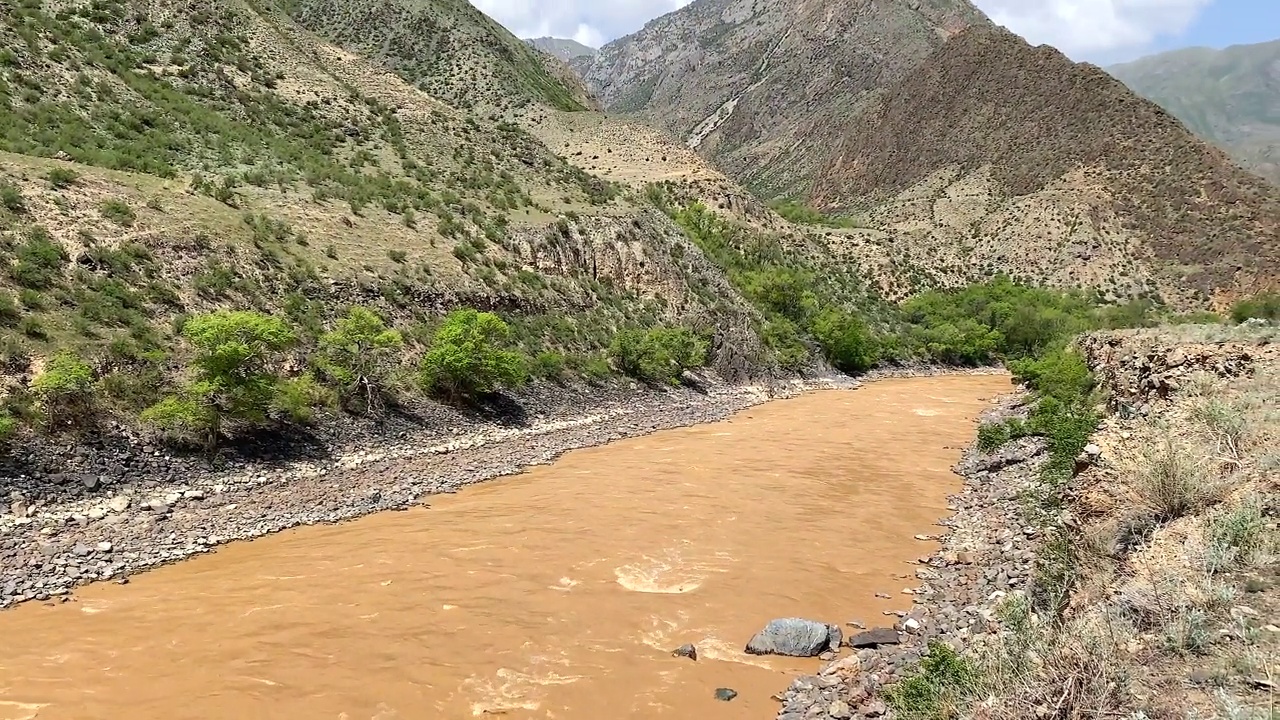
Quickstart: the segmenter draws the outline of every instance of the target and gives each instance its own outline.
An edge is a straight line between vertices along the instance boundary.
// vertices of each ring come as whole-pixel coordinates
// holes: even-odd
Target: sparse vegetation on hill
[[[1054,48],[1033,46],[1001,28],[973,27],[950,38],[940,49],[888,88],[862,122],[854,123],[812,189],[813,200],[821,209],[861,207],[875,226],[893,234],[887,242],[915,249],[912,258],[946,277],[973,265],[1063,287],[1094,287],[1119,299],[1154,292],[1181,308],[1225,307],[1235,295],[1273,289],[1280,271],[1280,251],[1273,240],[1280,228],[1280,190],[1232,164],[1224,153],[1198,140],[1172,117],[1096,67],[1073,63]]]
[[[889,689],[886,697],[902,717],[932,720],[957,717],[1023,718],[1056,713],[1060,716],[1268,718],[1274,701],[1270,678],[1279,648],[1264,619],[1275,607],[1271,583],[1280,541],[1273,519],[1276,507],[1274,440],[1279,428],[1267,401],[1276,394],[1276,357],[1271,328],[1182,327],[1086,336],[1077,350],[1018,369],[1038,397],[1029,419],[985,426],[983,435],[994,437],[1002,429],[1032,426],[1049,441],[1041,476],[1024,493],[1024,523],[1040,536],[1031,587],[995,599],[992,625],[960,654],[944,643],[933,643],[914,674]],[[1074,403],[1081,411],[1072,420],[1045,425],[1044,417]],[[1099,424],[1091,412],[1105,405],[1112,414]],[[1006,435],[986,443],[988,452],[1010,439]]]
[[[1224,147],[1242,166],[1280,184],[1280,100],[1275,92],[1280,82],[1280,39],[1262,43],[1234,45],[1223,49],[1200,47],[1172,51],[1109,67],[1107,71],[1138,93],[1163,107],[1199,136]]]

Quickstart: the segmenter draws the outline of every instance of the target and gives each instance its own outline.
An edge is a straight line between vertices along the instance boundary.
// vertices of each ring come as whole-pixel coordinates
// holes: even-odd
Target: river
[[[882,610],[910,609],[914,559],[937,547],[912,536],[933,532],[960,480],[950,472],[991,398],[1010,389],[1007,375],[955,376],[876,381],[856,390],[821,391],[748,409],[723,422],[672,430],[569,453],[553,464],[428,500],[408,512],[379,514],[339,525],[306,527],[219,548],[217,552],[135,577],[129,585],[99,584],[82,588],[71,604],[28,604],[0,614],[0,720],[377,719],[504,717],[597,720],[601,718],[772,718],[778,704],[772,698],[796,673],[816,671],[820,661],[747,656],[740,650],[771,617],[800,616],[840,625],[856,619],[872,627],[891,623]],[[698,662],[669,655],[684,642],[697,645]],[[712,697],[716,687],[734,688],[740,695],[728,704]]]

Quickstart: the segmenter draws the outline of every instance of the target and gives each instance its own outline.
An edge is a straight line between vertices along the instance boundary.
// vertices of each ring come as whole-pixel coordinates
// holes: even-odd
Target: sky
[[[973,0],[989,17],[1037,44],[1053,44],[1074,59],[1102,64],[1120,62],[1160,51],[1196,45],[1215,47],[1280,39],[1280,0]],[[479,8],[523,38],[547,36],[571,38],[594,47],[640,29],[646,21],[686,4],[689,0],[471,0]]]

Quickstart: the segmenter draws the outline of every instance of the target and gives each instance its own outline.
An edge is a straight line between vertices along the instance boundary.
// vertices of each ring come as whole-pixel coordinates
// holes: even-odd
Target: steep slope
[[[1139,94],[1161,105],[1194,132],[1226,149],[1242,165],[1280,185],[1280,39],[1265,43],[1234,46],[1225,49],[1191,48],[1160,54],[1106,69]]]
[[[570,39],[547,37],[527,39],[526,42],[538,49],[553,55],[566,62],[574,60],[578,58],[594,56],[599,50]]]
[[[430,94],[382,64],[331,44],[299,26],[278,6],[242,0],[196,0],[148,6],[96,0],[50,7],[18,0],[0,0],[0,405],[0,417],[31,415],[31,377],[59,350],[72,349],[91,362],[104,387],[102,404],[127,421],[176,386],[183,358],[179,330],[187,316],[216,309],[256,309],[289,319],[301,337],[293,370],[303,370],[320,333],[350,304],[367,305],[406,331],[405,369],[422,353],[423,332],[445,311],[462,306],[503,310],[523,351],[586,358],[599,353],[619,328],[681,321],[715,334],[713,359],[732,375],[762,370],[751,308],[669,220],[616,185],[571,164],[516,122],[464,112],[444,100],[463,85],[453,68],[483,66],[501,77],[461,100],[549,113],[558,96],[539,97],[495,60],[510,43],[530,58],[535,52],[486,19],[457,14],[453,30],[477,41],[415,78]],[[425,16],[458,8],[444,0],[420,4]]]
[[[1029,280],[1096,287],[1123,297],[1146,289],[1187,307],[1274,287],[1280,279],[1280,192],[1260,178],[1237,167],[1222,152],[1198,140],[1176,120],[1094,66],[1073,63],[1052,47],[1033,48],[1011,33],[995,28],[973,28],[950,39],[943,48],[889,89],[866,119],[847,125],[844,139],[812,189],[814,201],[826,207],[860,207],[871,225],[890,234],[886,238],[861,238],[864,247],[912,248],[910,261],[924,272],[960,280],[972,274],[1006,269]]]
[[[465,0],[282,0],[290,15],[302,26],[385,64],[408,82],[459,109],[504,110],[534,102],[571,110],[587,108],[589,99],[551,72],[534,48],[516,38]]]
[[[807,185],[835,137],[834,130],[873,94],[919,63],[952,33],[972,24],[987,24],[986,18],[967,0],[700,0],[648,23],[641,31],[607,44],[590,62],[574,61],[589,86],[611,112],[637,114],[678,136],[737,180],[767,195],[788,194]]]

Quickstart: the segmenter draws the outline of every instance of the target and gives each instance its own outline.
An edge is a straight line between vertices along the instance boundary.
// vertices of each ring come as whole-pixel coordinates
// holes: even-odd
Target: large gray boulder
[[[838,650],[840,643],[840,631],[837,627],[824,623],[797,618],[784,618],[770,621],[765,628],[754,636],[746,646],[745,651],[750,654],[760,655],[771,654],[801,657],[809,657],[816,656],[829,649]]]

